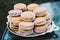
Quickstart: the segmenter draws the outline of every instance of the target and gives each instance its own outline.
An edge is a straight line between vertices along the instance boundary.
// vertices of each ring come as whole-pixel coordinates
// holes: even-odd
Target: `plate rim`
[[[51,26],[50,29],[51,31],[49,31],[47,30],[46,32],[39,34],[27,36],[19,35],[11,30],[9,29],[8,22],[7,23],[7,27],[9,31],[15,35],[25,37],[34,37],[44,35],[47,33],[52,33],[50,32],[55,31],[57,30],[53,28],[55,27],[56,27],[58,31],[59,27],[54,24],[54,22],[52,22],[52,26],[53,24],[52,28],[54,29],[51,30]]]

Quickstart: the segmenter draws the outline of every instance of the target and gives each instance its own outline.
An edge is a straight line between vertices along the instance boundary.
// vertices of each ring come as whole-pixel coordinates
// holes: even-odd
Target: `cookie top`
[[[38,8],[37,8],[34,10],[32,11],[38,16],[39,15],[46,14],[46,8],[42,7]]]
[[[22,10],[26,9],[26,4],[22,3],[19,3],[14,5],[14,9],[21,10]]]
[[[41,12],[45,12],[47,9],[44,7],[39,7],[35,9],[34,12],[39,12],[37,13]]]
[[[34,18],[35,17],[35,13],[28,11],[24,12],[21,14],[22,19],[23,18]]]
[[[27,7],[28,10],[32,11],[38,7],[39,7],[38,4],[32,3],[33,4],[29,4]]]
[[[8,14],[11,16],[16,16],[21,15],[22,11],[23,10],[12,10],[8,11]]]
[[[8,22],[21,22],[21,20],[20,16],[16,17],[8,17]]]

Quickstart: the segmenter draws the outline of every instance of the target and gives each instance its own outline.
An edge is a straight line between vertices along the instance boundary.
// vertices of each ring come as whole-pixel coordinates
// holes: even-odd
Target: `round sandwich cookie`
[[[33,30],[25,30],[19,29],[20,34],[24,36],[25,36],[29,35],[33,33]]]
[[[35,3],[31,3],[33,4],[29,4],[27,7],[28,10],[31,11],[32,11],[39,7],[39,5]]]
[[[35,26],[35,32],[39,34],[40,33],[46,32],[47,30],[47,25],[46,24],[39,26]]]
[[[10,27],[10,29],[14,31],[18,31],[18,29],[15,29]]]
[[[22,3],[19,3],[14,5],[14,10],[25,10],[26,8],[26,4]]]
[[[12,17],[8,16],[7,19],[8,17],[8,22],[21,22],[22,21],[20,16],[14,17]]]
[[[19,27],[17,26],[19,26],[19,22],[8,22],[13,26]]]
[[[23,29],[24,30],[30,30],[34,28],[34,22],[20,22],[19,24],[19,28]]]
[[[14,26],[11,24],[10,23],[9,28],[14,31],[18,31],[18,26]]]
[[[49,26],[52,22],[50,17],[49,19],[46,20],[47,24],[49,24]]]
[[[19,23],[18,25],[14,25],[11,23],[10,22],[9,27],[16,29],[19,27]]]
[[[34,21],[34,20],[36,16],[35,15],[35,13],[28,11],[24,12],[21,14],[21,19],[24,21]]]
[[[8,11],[9,16],[20,16],[22,12],[22,10],[12,10]]]
[[[36,8],[33,12],[37,15],[35,16],[42,16],[46,15],[46,11],[47,13],[46,8],[42,7],[38,7],[40,8]]]
[[[45,17],[47,19],[51,18],[50,14],[48,13],[44,16],[42,17]]]
[[[35,25],[41,25],[46,24],[46,18],[44,17],[37,17],[34,22]]]

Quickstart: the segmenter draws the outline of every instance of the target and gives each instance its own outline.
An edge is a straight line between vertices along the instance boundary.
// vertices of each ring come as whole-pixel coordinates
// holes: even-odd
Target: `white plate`
[[[46,32],[39,34],[34,33],[30,35],[24,36],[25,35],[20,35],[18,31],[14,31],[10,30],[9,26],[8,25],[8,21],[7,23],[7,27],[10,32],[18,36],[27,37],[34,37],[42,35],[45,35],[47,33],[52,33],[50,32],[55,31],[59,29],[60,28],[53,23],[55,22],[52,22],[52,26],[50,26],[48,30]]]

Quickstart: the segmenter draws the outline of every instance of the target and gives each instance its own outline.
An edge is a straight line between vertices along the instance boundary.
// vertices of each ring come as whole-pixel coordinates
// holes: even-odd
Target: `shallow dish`
[[[52,25],[48,27],[49,29],[45,32],[40,34],[36,34],[34,31],[32,34],[26,36],[22,35],[21,35],[19,31],[13,31],[9,28],[8,21],[7,23],[7,27],[10,32],[18,36],[27,37],[34,37],[42,35],[45,35],[47,33],[52,33],[50,32],[55,31],[59,29],[60,28],[53,23],[55,22],[52,22]]]

